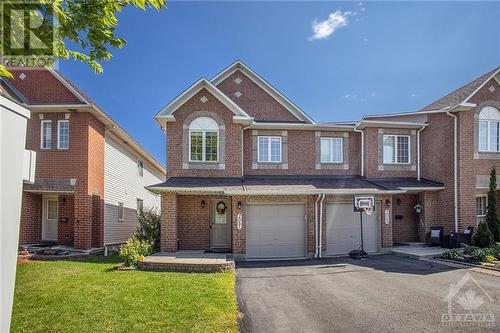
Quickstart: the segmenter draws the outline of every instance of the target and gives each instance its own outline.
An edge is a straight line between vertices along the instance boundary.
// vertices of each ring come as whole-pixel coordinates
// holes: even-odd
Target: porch
[[[143,261],[139,263],[139,269],[150,271],[164,271],[187,272],[204,272],[209,273],[214,272],[218,272],[235,269],[234,261],[232,255],[219,253],[207,253],[202,250],[198,251],[160,252],[147,257]]]

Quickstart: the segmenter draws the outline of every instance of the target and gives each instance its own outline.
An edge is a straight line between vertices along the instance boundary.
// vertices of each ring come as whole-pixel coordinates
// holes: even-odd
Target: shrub
[[[161,217],[157,210],[152,208],[153,209],[140,210],[138,217],[138,226],[135,236],[140,240],[148,242],[152,246],[152,251],[157,252],[160,250],[160,231]]]
[[[470,254],[472,257],[474,261],[485,261],[486,255],[484,250],[480,248],[475,248],[477,249],[473,249]]]
[[[486,255],[490,255],[500,260],[500,245],[498,244],[496,244],[494,245],[484,249],[484,251]]]
[[[493,244],[494,243],[493,236],[493,235],[490,230],[486,221],[481,221],[483,222],[480,222],[477,230],[474,234],[473,238],[472,239],[472,245],[477,246],[482,248],[487,247]]]
[[[135,235],[126,242],[127,243],[120,247],[119,255],[124,261],[124,265],[128,267],[128,266],[137,265],[138,262],[144,260],[144,257],[151,254],[151,245],[146,241],[138,239]]]
[[[465,254],[471,255],[472,252],[478,249],[480,249],[479,247],[475,246],[469,246],[465,248],[464,251]]]
[[[495,241],[500,241],[500,222],[497,211],[496,209],[488,209],[487,212],[486,219],[485,219]],[[488,196],[488,207],[497,207],[497,188],[496,169],[492,167],[490,174],[490,180]]]
[[[445,259],[449,259],[453,260],[459,258],[463,256],[463,251],[460,249],[452,249],[442,253],[441,257]]]
[[[490,255],[486,255],[485,258],[485,262],[489,263],[493,263],[496,259],[494,256]]]

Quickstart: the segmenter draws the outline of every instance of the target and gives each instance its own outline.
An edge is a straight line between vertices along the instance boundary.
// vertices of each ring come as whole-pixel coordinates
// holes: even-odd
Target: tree
[[[493,244],[494,243],[493,238],[493,236],[490,230],[486,221],[481,221],[479,224],[477,231],[474,234],[471,244],[482,248],[487,247]]]
[[[54,41],[54,57],[64,59],[71,59],[87,63],[96,73],[100,73],[104,70],[100,62],[110,60],[112,56],[109,50],[111,48],[123,48],[126,44],[126,40],[116,35],[115,31],[118,24],[117,14],[125,7],[135,7],[143,9],[150,8],[160,9],[166,6],[166,0],[43,0],[39,0],[35,10],[30,11],[28,15],[38,17],[42,23],[39,28],[43,35],[56,29],[58,33]],[[17,20],[13,18],[9,25],[16,25],[20,27],[24,27],[22,14]],[[3,64],[0,64],[0,76],[12,77]],[[75,45],[75,49],[70,49],[70,45]],[[35,58],[41,56],[29,54]]]
[[[489,229],[493,235],[494,241],[500,241],[500,223],[497,210],[497,190],[496,169],[492,168],[490,175],[490,182],[489,186],[487,211],[486,220]]]

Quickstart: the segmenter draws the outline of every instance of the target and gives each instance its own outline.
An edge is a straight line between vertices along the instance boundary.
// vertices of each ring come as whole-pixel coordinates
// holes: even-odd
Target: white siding
[[[144,204],[144,209],[154,207],[160,210],[160,197],[150,192],[143,187],[159,183],[164,181],[165,176],[142,158],[141,159],[144,163],[144,170],[143,177],[139,177],[137,166],[137,159],[141,157],[136,154],[124,144],[120,144],[117,138],[106,133],[105,142],[105,159],[104,182],[104,245],[121,243],[125,242],[136,230],[137,226],[137,199],[142,199]],[[118,203],[123,201],[124,207],[124,221],[118,221]]]

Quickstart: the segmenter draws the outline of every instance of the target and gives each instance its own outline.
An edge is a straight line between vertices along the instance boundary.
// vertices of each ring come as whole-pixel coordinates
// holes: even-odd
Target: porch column
[[[393,213],[392,208],[394,204],[392,196],[380,196],[381,206],[381,210],[380,214],[381,222],[381,248],[389,248],[393,246]],[[385,203],[388,198],[392,204],[388,208]],[[388,211],[388,216],[386,216],[386,211]],[[388,219],[385,218],[388,217]]]
[[[431,226],[435,226],[439,225],[438,216],[438,196],[436,192],[422,192],[419,196],[423,209],[419,216],[419,237],[421,242],[426,242],[426,233],[429,232]]]
[[[92,203],[88,195],[79,193],[74,195],[74,245],[75,249],[87,250],[91,248],[92,244],[91,239],[92,233],[92,215],[91,213]]]
[[[231,208],[232,216],[232,248],[233,254],[237,257],[244,259],[245,254],[246,250],[246,222],[245,224],[246,216],[246,198],[242,196],[233,196],[231,198],[232,210]],[[238,215],[242,216],[241,217],[241,222],[238,226]],[[241,202],[241,208],[238,208],[238,202]],[[237,227],[240,226],[240,228]]]
[[[168,192],[161,195],[161,227],[160,231],[161,235],[161,252],[176,252],[178,249],[178,221],[177,198],[177,194],[175,193]]]

